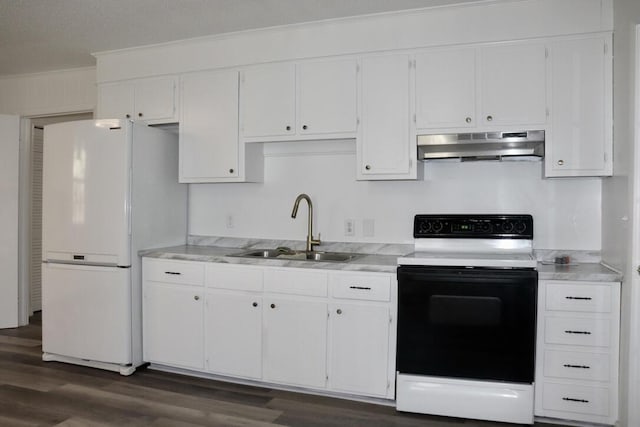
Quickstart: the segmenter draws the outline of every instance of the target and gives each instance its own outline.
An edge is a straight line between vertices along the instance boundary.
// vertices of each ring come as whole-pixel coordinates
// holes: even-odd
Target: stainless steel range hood
[[[527,160],[540,160],[544,155],[545,132],[541,130],[528,130],[530,131],[463,133],[455,134],[421,135],[417,137],[418,160],[426,160],[460,158],[462,160],[500,160],[504,158],[509,158]]]

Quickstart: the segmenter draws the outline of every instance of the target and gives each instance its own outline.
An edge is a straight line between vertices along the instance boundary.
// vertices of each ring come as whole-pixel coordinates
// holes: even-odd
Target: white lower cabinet
[[[263,322],[264,338],[264,381],[288,384],[298,386],[317,388],[324,388],[326,381],[327,304],[323,301],[303,300],[279,297],[265,296],[265,302]]]
[[[144,258],[143,263],[143,357],[145,361],[191,369],[204,369],[203,333],[203,315],[204,289],[202,281],[204,266],[199,263],[164,262]],[[199,286],[190,283],[200,282]]]
[[[206,308],[205,312],[206,324],[206,366],[209,371],[220,374],[255,379],[260,379],[262,375],[262,297],[258,295],[237,294],[218,291],[214,292],[208,291],[206,295]]]
[[[395,367],[395,275],[387,273],[359,273],[327,270],[236,265],[143,258],[145,360],[157,364],[226,376],[311,389],[393,399]]]
[[[535,415],[566,420],[588,422],[613,425],[617,422],[620,295],[620,283],[553,281],[542,280],[539,284],[538,297],[538,326],[535,391]]]

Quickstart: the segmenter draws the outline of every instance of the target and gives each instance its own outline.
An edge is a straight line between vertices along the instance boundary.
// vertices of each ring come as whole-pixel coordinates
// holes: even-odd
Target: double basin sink
[[[294,260],[325,262],[348,262],[363,255],[361,254],[336,252],[314,251],[304,251],[292,250],[288,248],[278,248],[274,249],[259,249],[246,251],[230,255],[234,257],[241,257],[259,259],[271,259]]]

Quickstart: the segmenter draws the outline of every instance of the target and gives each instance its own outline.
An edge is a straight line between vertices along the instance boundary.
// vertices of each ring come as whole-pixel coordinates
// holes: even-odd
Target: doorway
[[[42,252],[42,182],[43,160],[43,143],[44,125],[78,120],[93,119],[93,113],[81,113],[75,114],[30,118],[30,152],[29,207],[29,244],[28,271],[29,295],[29,316],[42,309],[41,276]]]

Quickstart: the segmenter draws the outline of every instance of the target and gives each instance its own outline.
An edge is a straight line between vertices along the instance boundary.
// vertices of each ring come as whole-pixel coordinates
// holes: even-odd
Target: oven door
[[[529,383],[533,383],[534,373],[537,284],[537,271],[530,269],[503,269],[447,267],[401,266],[398,270],[397,372],[405,374]]]

